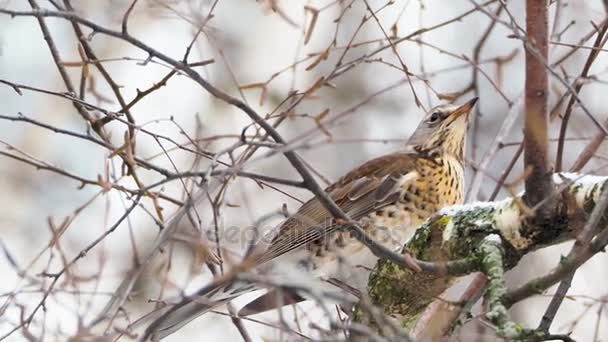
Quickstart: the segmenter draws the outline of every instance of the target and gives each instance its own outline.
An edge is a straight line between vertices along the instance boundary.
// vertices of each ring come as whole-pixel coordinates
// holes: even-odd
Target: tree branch
[[[560,188],[565,208],[563,212],[556,213],[538,226],[526,219],[528,213],[521,196],[494,202],[487,202],[446,208],[424,223],[404,248],[417,259],[435,262],[465,258],[475,263],[472,271],[484,271],[488,277],[489,268],[496,268],[482,261],[480,251],[487,247],[488,238],[492,243],[492,255],[496,256],[494,245],[499,246],[502,254],[500,263],[505,270],[489,279],[490,283],[500,284],[504,277],[503,273],[516,265],[522,256],[534,250],[575,238],[580,231],[572,223],[579,214],[589,215],[597,206],[600,213],[605,214],[607,210],[600,201],[600,195],[608,182],[608,177],[585,176],[574,174],[556,174],[553,180]],[[381,260],[373,271],[368,284],[369,294],[373,302],[385,309],[385,313],[398,319],[403,327],[409,329],[414,326],[428,305],[439,297],[455,281],[454,277],[445,277],[404,269],[387,260]],[[564,278],[600,250],[608,240],[608,231],[605,227],[608,222],[604,218],[596,227],[603,230],[588,246],[560,264],[558,268],[547,277],[533,281],[521,289],[492,295],[500,297],[498,304],[507,308],[515,302],[530,296]],[[504,315],[494,322],[502,324],[503,336],[511,336],[514,327]],[[355,311],[355,320],[362,321],[367,319],[361,311]]]
[[[526,27],[528,39],[524,41],[525,52],[525,96],[524,149],[524,161],[526,168],[531,167],[530,175],[526,178],[525,183],[526,194],[524,199],[531,208],[545,200],[552,189],[548,159],[548,72],[541,60],[548,60],[548,3],[543,0],[526,0]],[[540,55],[541,59],[532,51],[530,45]]]

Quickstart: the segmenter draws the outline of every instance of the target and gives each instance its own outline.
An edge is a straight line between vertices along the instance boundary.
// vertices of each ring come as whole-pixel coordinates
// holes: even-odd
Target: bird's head
[[[464,157],[469,113],[477,101],[476,97],[462,105],[455,105],[451,104],[438,106],[431,109],[425,116],[413,134],[408,141],[417,151],[430,154],[443,153],[450,154],[463,161]]]

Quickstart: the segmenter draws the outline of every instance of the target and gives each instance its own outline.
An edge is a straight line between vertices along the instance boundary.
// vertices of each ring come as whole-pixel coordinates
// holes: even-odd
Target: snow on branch
[[[554,190],[552,196],[558,199],[559,207],[555,215],[540,224],[532,220],[534,209],[526,207],[522,200],[523,194],[495,202],[481,202],[445,208],[421,225],[414,236],[403,249],[417,259],[447,265],[450,260],[466,260],[475,265],[473,271],[483,272],[488,280],[486,294],[490,307],[485,317],[497,327],[497,333],[506,338],[523,338],[533,336],[539,340],[543,339],[537,332],[523,329],[508,319],[507,308],[515,302],[535,294],[558,282],[561,278],[557,275],[566,275],[602,249],[608,241],[608,230],[602,229],[607,222],[602,212],[595,221],[589,218],[597,204],[608,179],[604,177],[567,173],[553,175]],[[405,330],[420,329],[418,321],[425,309],[447,289],[457,278],[447,271],[442,275],[419,272],[401,267],[388,260],[380,260],[369,278],[368,293],[372,302],[384,308],[385,313],[397,319]],[[504,273],[516,265],[523,255],[533,250],[575,238],[584,230],[599,232],[583,251],[565,262],[547,276],[532,280],[534,289],[525,286],[510,293],[505,286]],[[374,321],[358,308],[355,312],[355,320],[373,325]],[[608,199],[596,207],[605,212]],[[588,222],[583,228],[581,222]],[[589,228],[590,223],[596,226]]]

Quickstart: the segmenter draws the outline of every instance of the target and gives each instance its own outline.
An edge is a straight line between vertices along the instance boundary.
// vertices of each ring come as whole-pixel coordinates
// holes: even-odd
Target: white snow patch
[[[491,234],[486,237],[483,239],[487,241],[501,243],[502,241],[500,235],[496,234]]]
[[[445,215],[452,216],[459,213],[463,211],[472,211],[478,209],[482,209],[492,207],[498,208],[506,203],[510,199],[504,199],[504,200],[492,202],[475,202],[447,207],[440,210],[439,213],[441,215]]]

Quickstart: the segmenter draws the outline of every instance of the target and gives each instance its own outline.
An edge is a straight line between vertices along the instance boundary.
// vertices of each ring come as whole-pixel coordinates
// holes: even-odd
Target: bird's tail
[[[201,315],[239,296],[249,292],[257,290],[256,286],[252,283],[238,282],[237,283],[219,284],[212,284],[201,289],[194,294],[185,298],[180,302],[169,307],[156,319],[149,325],[144,334],[143,341],[151,340],[158,341],[173,333]]]

